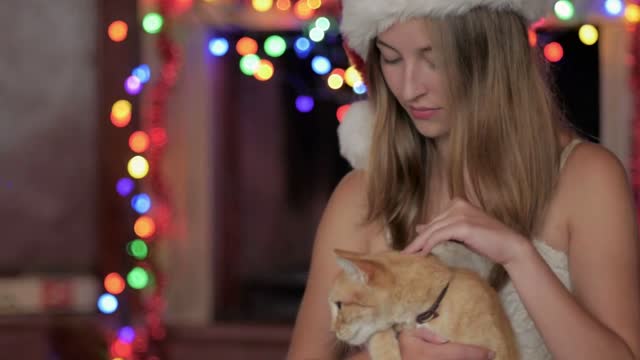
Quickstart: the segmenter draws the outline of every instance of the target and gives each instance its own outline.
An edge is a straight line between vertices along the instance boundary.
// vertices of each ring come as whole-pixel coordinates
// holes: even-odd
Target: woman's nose
[[[408,64],[405,69],[402,93],[403,98],[404,102],[410,102],[415,100],[426,94],[427,90],[423,80],[419,65],[413,64]]]

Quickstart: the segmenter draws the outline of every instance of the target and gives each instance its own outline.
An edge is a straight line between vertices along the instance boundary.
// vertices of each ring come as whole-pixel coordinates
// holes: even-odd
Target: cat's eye
[[[340,310],[342,305],[342,302],[341,302],[337,301],[339,302],[335,302],[335,304],[338,310]]]

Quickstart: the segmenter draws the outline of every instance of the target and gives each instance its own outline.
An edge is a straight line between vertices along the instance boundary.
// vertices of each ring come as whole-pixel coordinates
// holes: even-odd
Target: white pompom
[[[350,106],[337,130],[341,155],[349,162],[354,169],[362,169],[366,168],[368,160],[371,141],[374,118],[374,113],[371,104],[367,100],[355,102]]]

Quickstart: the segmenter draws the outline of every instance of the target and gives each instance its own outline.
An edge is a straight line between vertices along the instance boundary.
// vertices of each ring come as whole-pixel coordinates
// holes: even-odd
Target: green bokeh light
[[[129,255],[139,260],[144,260],[148,255],[148,247],[146,243],[140,239],[137,239],[130,242],[127,247],[127,251]]]
[[[148,286],[149,282],[149,275],[146,270],[140,267],[135,267],[128,273],[127,278],[127,282],[131,288],[140,290]]]
[[[244,56],[243,56],[240,61],[240,68],[243,73],[248,76],[252,76],[258,68],[258,67],[260,60],[259,56],[258,56],[254,54],[249,54]]]
[[[574,5],[570,1],[566,0],[560,0],[555,3],[554,8],[555,13],[558,18],[565,21],[574,17],[575,11]]]
[[[273,35],[268,37],[265,41],[264,45],[264,49],[266,54],[272,57],[279,57],[287,50],[287,45],[284,39],[280,36],[276,35]]]
[[[163,17],[160,14],[151,12],[145,15],[142,22],[143,29],[150,34],[156,34],[161,31],[164,21]]]

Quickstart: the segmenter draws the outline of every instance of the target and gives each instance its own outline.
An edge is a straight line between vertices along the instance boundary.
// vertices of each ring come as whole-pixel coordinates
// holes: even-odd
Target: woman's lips
[[[441,109],[442,108],[416,108],[412,107],[408,109],[412,117],[413,118],[419,120],[428,120],[438,113]]]

